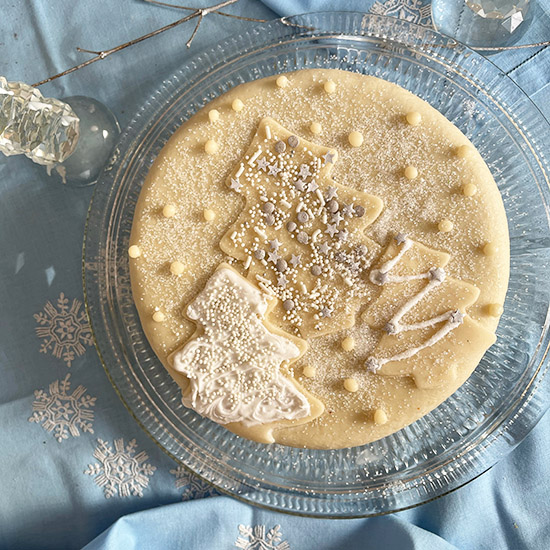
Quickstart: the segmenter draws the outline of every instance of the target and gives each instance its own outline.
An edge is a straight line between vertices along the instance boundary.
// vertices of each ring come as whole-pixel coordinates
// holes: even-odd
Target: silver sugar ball
[[[261,208],[262,212],[266,214],[270,214],[274,211],[275,207],[273,203],[268,201],[263,204]]]
[[[293,300],[292,299],[288,299],[283,302],[283,307],[285,311],[290,311],[294,310],[295,306],[295,304]]]
[[[322,271],[322,268],[318,265],[313,265],[310,270],[311,274],[316,277],[320,275]]]
[[[365,255],[368,251],[367,246],[363,244],[360,244],[356,249],[356,254],[360,256],[361,256]]]
[[[274,148],[277,153],[283,153],[286,149],[286,144],[282,141],[280,140],[275,143]]]
[[[335,199],[331,199],[327,204],[327,208],[329,212],[334,213],[336,213],[337,212],[339,208],[339,204]]]
[[[262,249],[256,249],[254,252],[254,257],[258,260],[263,260],[265,257],[265,251]]]
[[[298,243],[299,242],[303,244],[307,244],[309,240],[309,235],[304,231],[300,231],[297,236]]]
[[[275,223],[275,218],[273,214],[267,214],[265,217],[265,222],[267,226],[273,226]]]
[[[304,211],[300,211],[297,215],[297,218],[299,222],[303,224],[308,222],[309,218],[309,217],[308,213]]]
[[[296,222],[290,221],[286,224],[286,229],[290,232],[292,232],[296,230],[297,226]]]
[[[356,217],[363,217],[365,213],[365,209],[364,207],[360,205],[356,205],[354,209]]]
[[[287,141],[289,146],[293,148],[296,148],[299,144],[299,139],[297,136],[291,135],[288,139]]]
[[[283,259],[279,259],[276,263],[276,268],[279,272],[283,273],[287,270],[288,266],[286,261]]]

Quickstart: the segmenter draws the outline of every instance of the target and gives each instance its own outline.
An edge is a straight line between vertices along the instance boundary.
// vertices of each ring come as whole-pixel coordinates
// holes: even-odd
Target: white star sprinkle
[[[290,264],[294,267],[301,264],[301,254],[297,255],[292,254],[291,257]]]
[[[263,170],[261,171],[266,172],[268,165],[268,163],[265,157],[262,157],[262,158],[258,160],[256,164],[258,169]]]
[[[324,306],[321,310],[320,312],[320,316],[323,318],[326,318],[331,317],[334,310],[334,308]]]
[[[395,236],[395,240],[398,245],[404,244],[405,243],[407,239],[407,235],[404,233],[400,232]]]
[[[308,177],[311,173],[309,165],[303,164],[300,166],[299,176],[302,178],[304,178]]]
[[[299,179],[301,180],[297,180],[294,184],[295,189],[298,191],[302,192],[304,191],[306,187],[306,183],[303,180]]]
[[[354,215],[354,206],[353,204],[347,205],[347,204],[343,206],[342,211],[344,216],[350,217]]]
[[[281,243],[275,237],[275,239],[268,241],[270,246],[272,250],[276,250],[280,247]]]
[[[275,251],[269,252],[268,255],[268,261],[272,262],[275,265],[279,258],[279,256],[276,250]]]
[[[273,164],[268,166],[268,175],[270,175],[277,176],[278,174],[281,170],[282,169],[278,167],[277,164]]]
[[[333,163],[336,155],[334,152],[329,151],[324,155],[322,157],[324,160],[326,165],[328,163]]]
[[[327,224],[327,228],[324,232],[330,235],[330,237],[334,237],[335,234],[339,232],[338,231],[336,224]]]
[[[317,183],[313,181],[309,183],[308,188],[308,192],[315,192],[319,187]]]
[[[278,276],[277,281],[277,285],[280,287],[284,287],[287,285],[288,281],[285,276],[281,274],[281,275]]]
[[[337,197],[337,188],[330,186],[327,189],[327,193],[325,198],[327,202]]]
[[[449,321],[454,324],[461,324],[464,320],[464,314],[458,310],[454,310],[456,311],[451,312]]]
[[[231,182],[229,187],[239,193],[242,186],[238,179],[232,178],[231,177]]]
[[[327,242],[324,242],[319,245],[319,252],[323,254],[327,254],[329,250],[329,246]]]

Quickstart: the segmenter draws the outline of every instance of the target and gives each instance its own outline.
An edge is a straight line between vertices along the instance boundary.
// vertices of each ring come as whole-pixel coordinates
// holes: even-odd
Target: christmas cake
[[[155,352],[181,388],[184,404],[237,434],[259,442],[328,449],[360,445],[384,437],[419,419],[452,394],[470,375],[495,339],[495,331],[503,308],[509,274],[509,243],[505,211],[496,183],[478,151],[456,127],[430,105],[404,89],[377,78],[343,71],[314,69],[284,74],[243,84],[216,99],[182,125],[164,147],[151,168],[137,203],[128,251],[134,300],[145,332]]]

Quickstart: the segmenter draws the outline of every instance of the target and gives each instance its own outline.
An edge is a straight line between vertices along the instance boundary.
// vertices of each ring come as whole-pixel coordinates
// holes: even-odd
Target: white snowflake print
[[[92,426],[94,415],[93,407],[97,398],[89,396],[85,387],[80,384],[70,395],[70,373],[62,380],[57,380],[49,385],[49,393],[42,390],[34,390],[35,400],[32,405],[33,413],[28,422],[42,423],[42,427],[48,432],[54,431],[54,436],[59,443],[70,436],[76,437],[80,436],[80,431],[94,433]]]
[[[136,455],[136,439],[131,440],[125,447],[123,438],[114,440],[114,448],[105,441],[98,439],[98,445],[93,454],[100,463],[90,464],[84,473],[95,477],[95,483],[104,489],[104,494],[107,499],[118,494],[120,497],[137,496],[142,497],[144,489],[148,487],[150,478],[157,468],[145,462],[149,457],[143,450]]]
[[[248,526],[240,525],[238,527],[240,535],[235,542],[235,547],[245,550],[290,550],[290,546],[288,542],[280,540],[282,536],[280,525],[276,525],[266,533],[264,525],[256,525],[252,527]]]
[[[93,345],[91,331],[85,312],[81,308],[82,303],[75,298],[69,306],[69,300],[62,292],[57,300],[57,307],[48,301],[41,312],[33,315],[38,324],[36,331],[37,336],[42,339],[41,353],[51,352],[54,357],[63,359],[69,368],[75,357],[83,355],[87,346]]]
[[[182,495],[182,500],[186,501],[189,500],[219,495],[215,488],[197,476],[193,474],[180,465],[176,469],[170,470],[170,473],[176,476],[175,485],[177,489],[184,488]]]
[[[431,10],[430,3],[422,0],[388,0],[384,2],[376,1],[371,8],[370,12],[374,14],[395,17],[406,20],[412,23],[432,27]]]

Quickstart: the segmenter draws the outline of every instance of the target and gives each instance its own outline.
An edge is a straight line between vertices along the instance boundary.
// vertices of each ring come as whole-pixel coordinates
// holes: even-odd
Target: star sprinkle
[[[318,249],[320,253],[325,255],[328,254],[330,248],[327,242],[324,242],[319,245]]]
[[[399,245],[403,244],[405,243],[407,239],[407,235],[404,233],[400,232],[396,234],[395,239],[396,243]]]
[[[320,314],[320,315],[322,318],[326,318],[331,317],[334,310],[334,308],[325,306],[321,309]]]
[[[281,170],[282,169],[278,167],[277,164],[273,164],[268,166],[268,175],[270,175],[277,176],[278,174]]]
[[[266,172],[268,165],[268,163],[265,157],[260,158],[262,159],[257,160],[257,161],[256,165],[258,169],[264,171],[262,172]]]
[[[301,264],[301,254],[297,255],[292,254],[291,257],[291,258],[289,263],[294,267],[295,267]]]
[[[464,320],[464,314],[458,310],[454,310],[450,315],[449,321],[454,324],[461,324]]]
[[[324,232],[330,235],[330,237],[334,237],[338,232],[338,230],[336,224],[327,224],[327,228]]]
[[[297,191],[304,192],[306,188],[306,184],[302,179],[298,180],[294,183],[294,186]]]
[[[232,178],[231,179],[230,185],[229,187],[237,192],[240,192],[242,185],[239,181],[238,179]]]
[[[327,192],[325,198],[325,199],[327,202],[335,198],[337,198],[337,188],[330,186],[327,188]]]
[[[354,215],[355,211],[354,205],[352,204],[347,204],[342,207],[342,211],[343,215],[347,217],[351,217]]]
[[[325,165],[328,163],[333,163],[336,156],[336,155],[334,152],[330,151],[321,157],[324,159],[325,163]]]
[[[279,259],[279,256],[276,250],[273,251],[268,253],[268,262],[273,262],[271,263],[276,264]]]
[[[281,243],[276,238],[272,240],[270,240],[268,241],[270,246],[272,250],[276,250],[280,247]]]
[[[304,164],[303,163],[300,167],[299,176],[302,178],[307,178],[311,173],[310,167],[308,165]]]
[[[317,183],[313,181],[311,181],[308,186],[307,190],[309,191],[307,192],[315,192],[319,187]]]

